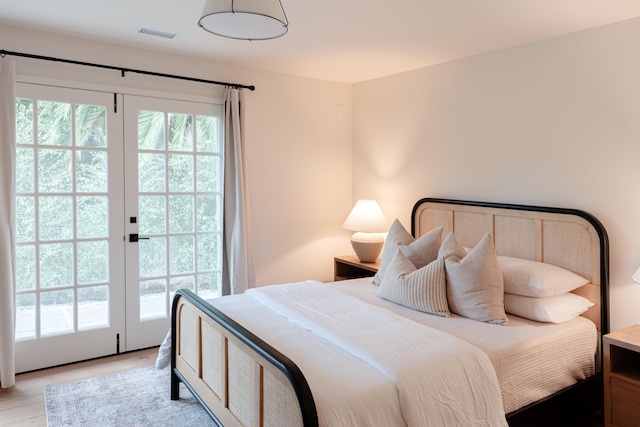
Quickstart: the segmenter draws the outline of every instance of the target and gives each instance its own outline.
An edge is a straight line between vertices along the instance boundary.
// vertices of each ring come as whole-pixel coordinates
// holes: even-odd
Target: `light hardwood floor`
[[[16,378],[16,385],[8,389],[0,389],[0,426],[28,426],[32,427],[46,426],[46,419],[44,401],[44,388],[49,385],[57,385],[110,374],[147,367],[154,365],[157,354],[157,348],[148,349],[64,366],[23,374],[19,374]]]
[[[114,356],[18,375],[15,386],[9,389],[0,389],[0,426],[18,426],[41,427],[46,426],[46,419],[44,403],[44,388],[49,385],[57,385],[110,374],[153,366],[157,355],[157,348],[143,350]],[[583,420],[579,420],[570,424],[562,423],[557,425],[564,427],[601,427],[605,425],[601,417],[594,417]],[[540,423],[533,419],[520,424],[516,422],[512,425],[520,427],[537,427],[541,425],[552,426],[557,424]]]

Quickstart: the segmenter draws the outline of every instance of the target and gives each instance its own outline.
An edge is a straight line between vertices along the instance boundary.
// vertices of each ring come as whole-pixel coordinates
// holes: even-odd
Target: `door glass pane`
[[[139,110],[138,115],[138,145],[139,149],[148,150],[165,150],[165,116],[164,112]]]
[[[76,105],[76,145],[84,147],[96,147],[107,148],[106,116],[106,109],[104,106],[86,105]]]
[[[221,206],[221,198],[218,196],[198,196],[197,199],[198,206],[197,207],[197,217],[198,231],[219,231],[218,227],[221,222],[218,214],[219,210],[219,206]]]
[[[56,102],[38,101],[38,143],[42,145],[72,146],[71,117],[71,103]]]
[[[203,153],[220,153],[221,151],[219,147],[219,141],[218,141],[220,133],[218,128],[220,121],[217,117],[198,115],[196,119],[197,125],[197,129],[196,136],[197,138],[196,151]]]
[[[20,268],[16,270],[16,289],[20,291],[25,290],[32,290],[36,289],[36,256],[35,245],[16,245],[16,264],[20,266]]]
[[[18,98],[16,101],[16,144],[34,144],[34,102],[30,99],[22,99]]]
[[[34,197],[16,197],[16,241],[20,242],[35,241],[35,201]]]
[[[73,201],[72,197],[62,196],[45,196],[39,198],[39,238],[42,240],[64,240],[73,238]]]
[[[166,196],[139,196],[139,215],[140,219],[139,232],[144,235],[155,234],[162,234],[166,232]]]
[[[77,228],[76,232],[78,238],[89,238],[108,237],[109,233],[108,228],[108,215],[109,205],[107,196],[80,196],[76,198],[77,212]]]
[[[74,332],[74,326],[75,308],[73,292],[72,289],[60,290],[41,293],[40,313],[41,317],[41,333],[43,336],[55,334]]]
[[[15,335],[17,340],[31,339],[36,338],[36,298],[35,293],[26,293],[16,295],[16,328]]]
[[[219,269],[219,264],[221,248],[220,249],[219,243],[218,234],[201,234],[197,237],[198,267],[198,271],[202,271],[215,270]]]
[[[25,192],[33,192],[34,190],[35,179],[34,168],[34,148],[16,148],[16,170],[21,173],[16,174],[16,191],[20,193]]]
[[[187,289],[195,292],[195,276],[181,276],[179,277],[175,277],[171,279],[170,284],[170,298],[172,301],[176,291],[182,289]]]
[[[174,236],[170,237],[170,274],[176,274],[189,273],[194,271],[194,244],[192,235],[186,235],[184,236]]]
[[[140,281],[140,289],[139,293],[140,297],[140,319],[142,320],[168,316],[167,315],[167,311],[166,296],[167,288],[165,279]]]
[[[109,325],[109,287],[105,285],[103,286],[98,286],[82,287],[78,289],[78,329],[81,330],[91,329],[99,327],[105,327]]]
[[[106,193],[108,190],[107,153],[103,151],[76,150],[76,191],[84,193]]]
[[[56,193],[70,193],[72,190],[72,151],[63,149],[38,149],[38,189],[41,192]]]
[[[220,283],[220,278],[221,274],[218,272],[214,273],[199,274],[197,277],[198,295],[205,299],[212,298],[220,296],[219,294],[218,283]]]
[[[221,177],[220,159],[219,157],[199,155],[197,158],[197,192],[216,192],[220,191],[220,181],[219,177]]]
[[[193,155],[169,155],[169,192],[192,192],[194,183],[193,174]]]
[[[106,282],[109,280],[109,268],[108,241],[104,240],[86,241],[77,243],[77,254],[78,284],[84,284]]]
[[[168,114],[169,126],[169,150],[174,151],[193,151],[193,116],[188,114],[171,113]]]
[[[139,241],[139,255],[140,277],[146,278],[153,277],[163,276],[167,274],[166,257],[166,238],[162,237],[157,237]]]
[[[165,164],[166,158],[164,154],[140,153],[138,157],[139,191],[142,192],[165,192]]]
[[[170,208],[169,217],[169,229],[171,233],[186,232],[191,232],[194,230],[193,223],[193,215],[194,211],[193,206],[193,196],[169,196],[169,204]]]
[[[73,277],[73,243],[56,243],[54,244],[40,244],[40,251],[39,265],[40,275],[40,287],[47,288],[65,286],[72,286],[74,282]]]

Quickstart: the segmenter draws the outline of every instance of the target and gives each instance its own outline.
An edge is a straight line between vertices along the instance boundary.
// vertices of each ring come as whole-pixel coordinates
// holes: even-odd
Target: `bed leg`
[[[173,370],[172,369],[171,376],[171,400],[179,400],[179,394],[180,390],[179,386],[180,384],[180,380]]]

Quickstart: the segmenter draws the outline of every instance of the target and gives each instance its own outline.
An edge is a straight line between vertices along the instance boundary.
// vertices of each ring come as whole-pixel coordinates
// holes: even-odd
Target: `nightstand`
[[[604,385],[605,407],[605,426],[617,427],[634,426],[640,425],[640,325],[634,325],[604,336]]]
[[[365,263],[360,261],[356,255],[348,255],[344,256],[339,256],[334,258],[334,279],[335,281],[374,276],[380,266],[380,259],[372,263]]]

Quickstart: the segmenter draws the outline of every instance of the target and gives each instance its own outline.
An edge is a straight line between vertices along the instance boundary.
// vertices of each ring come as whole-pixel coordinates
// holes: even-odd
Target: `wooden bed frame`
[[[173,301],[172,324],[171,399],[179,399],[179,385],[182,381],[219,426],[318,426],[318,418],[312,394],[302,373],[292,361],[189,290],[179,290]],[[426,198],[415,203],[412,216],[412,234],[417,237],[438,226],[444,226],[443,237],[451,230],[462,245],[472,248],[486,232],[492,234],[498,255],[513,256],[557,265],[587,278],[591,282],[575,291],[596,304],[583,315],[594,322],[599,332],[599,340],[596,358],[596,374],[543,400],[527,406],[507,415],[509,423],[529,415],[544,404],[571,395],[587,396],[596,405],[602,405],[602,336],[609,332],[608,291],[609,265],[608,237],[602,224],[592,215],[578,210]]]

